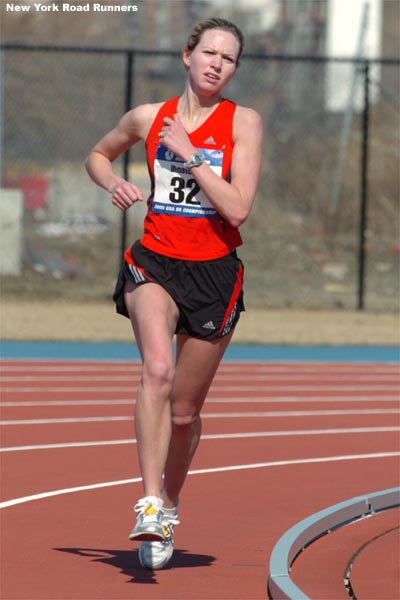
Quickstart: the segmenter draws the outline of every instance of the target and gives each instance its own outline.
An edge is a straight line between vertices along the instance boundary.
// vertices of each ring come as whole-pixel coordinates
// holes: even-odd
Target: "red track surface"
[[[140,367],[134,363],[9,361],[2,366],[2,502],[11,501],[2,508],[2,600],[144,599],[181,600],[256,600],[265,598],[270,552],[281,535],[294,524],[316,512],[351,498],[399,485],[399,391],[396,365],[223,363],[204,407],[204,435],[181,499],[180,526],[176,528],[176,552],[166,570],[148,573],[138,566],[137,547],[126,539],[135,519],[132,506],[141,494],[133,424],[133,405]],[[342,575],[353,552],[374,536],[364,523],[362,531],[353,525],[344,529],[328,559],[316,568],[314,559],[307,563],[307,556],[322,557],[329,535],[310,546],[293,567],[294,580],[314,600],[348,598]],[[396,536],[381,536],[375,544],[391,544],[384,563],[389,595],[381,595],[378,576],[376,589],[362,589],[362,598],[398,600],[396,584],[398,573],[392,565]],[[362,573],[370,572],[372,543],[353,565],[355,582],[363,581]],[[388,513],[367,520],[379,532],[398,526],[398,517]],[[76,487],[69,493],[47,494]],[[79,490],[82,485],[93,489]]]

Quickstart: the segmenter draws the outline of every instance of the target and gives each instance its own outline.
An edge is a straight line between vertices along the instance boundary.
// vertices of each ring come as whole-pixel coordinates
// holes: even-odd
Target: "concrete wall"
[[[17,275],[21,273],[22,259],[23,237],[22,233],[23,199],[22,191],[11,189],[0,189],[0,275]]]

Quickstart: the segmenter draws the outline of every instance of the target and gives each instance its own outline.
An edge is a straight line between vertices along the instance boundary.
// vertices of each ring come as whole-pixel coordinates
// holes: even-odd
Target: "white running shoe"
[[[139,551],[139,561],[144,568],[152,570],[164,568],[163,567],[168,563],[172,556],[174,548],[173,531],[174,525],[180,524],[179,523],[177,512],[171,510],[169,515],[164,513],[162,525],[163,527],[165,538],[163,542],[148,541],[144,541],[140,544]]]
[[[152,541],[163,542],[165,539],[165,535],[163,525],[163,512],[162,510],[163,502],[161,498],[151,496],[147,496],[139,500],[134,507],[135,512],[139,513],[136,524],[128,539],[142,541]]]

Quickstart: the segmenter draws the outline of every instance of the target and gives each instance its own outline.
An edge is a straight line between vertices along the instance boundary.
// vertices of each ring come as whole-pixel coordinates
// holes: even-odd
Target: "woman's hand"
[[[163,120],[164,125],[159,134],[160,144],[166,147],[176,155],[187,162],[196,151],[196,149],[192,144],[186,131],[183,126],[178,114],[175,114],[173,119],[166,117]]]
[[[134,204],[138,201],[142,201],[143,197],[142,193],[137,186],[123,179],[120,179],[108,190],[112,197],[112,204],[121,210],[127,210]]]

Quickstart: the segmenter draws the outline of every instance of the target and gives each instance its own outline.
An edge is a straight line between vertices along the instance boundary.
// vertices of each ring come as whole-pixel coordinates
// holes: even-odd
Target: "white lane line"
[[[113,487],[120,485],[125,485],[131,483],[137,483],[143,480],[139,477],[137,478],[115,481],[76,487],[68,488],[35,494],[30,496],[23,497],[10,500],[0,503],[0,509],[9,507],[28,502],[71,493],[93,490],[101,488]]]
[[[362,454],[344,455],[325,457],[305,458],[257,463],[200,469],[193,470],[189,471],[188,475],[196,475],[216,473],[223,473],[240,470],[245,470],[261,468],[307,464],[312,464],[358,460],[365,460],[390,458],[400,456],[400,452],[389,452]],[[106,488],[115,486],[124,485],[141,482],[141,478],[132,478],[129,479],[98,483],[94,484],[61,489],[39,493],[28,496],[8,500],[0,503],[0,508],[6,508],[29,502],[67,494]]]
[[[270,397],[266,396],[258,397],[208,397],[205,404],[246,404],[291,403],[313,403],[344,402],[348,403],[383,402],[398,402],[398,395],[386,395],[383,394],[375,396],[336,396],[334,395],[314,396],[306,398],[303,396],[294,396]],[[52,400],[48,401],[44,400],[30,401],[7,401],[1,403],[1,407],[33,407],[46,406],[50,407],[73,406],[101,406],[134,405],[137,401],[133,398],[131,399],[109,399],[103,400],[99,399],[89,400],[84,399],[78,400]]]
[[[250,432],[219,434],[203,434],[201,440],[208,440],[243,439],[269,437],[311,436],[336,435],[386,433],[400,431],[400,427],[396,426],[389,426],[385,427],[367,427],[326,429],[304,430],[268,431],[264,432]],[[8,447],[0,448],[0,452],[12,452],[75,448],[94,447],[124,445],[132,445],[137,443],[137,439],[123,439],[119,440],[110,440],[90,441],[59,443]]]
[[[93,373],[97,372],[104,373],[105,368],[110,372],[122,373],[140,371],[142,366],[138,363],[117,364],[117,365],[107,363],[103,364],[96,363],[92,365],[74,365],[56,364],[46,365],[26,364],[10,365],[5,363],[1,363],[0,370],[2,373],[11,372],[9,373],[18,372],[50,373],[54,372],[59,373],[69,373],[84,372]]]
[[[242,418],[246,417],[250,418],[255,417],[292,417],[315,416],[352,415],[357,415],[400,414],[400,409],[345,409],[343,410],[330,409],[326,410],[280,411],[244,412],[210,413],[203,413],[201,418]],[[0,425],[4,426],[19,425],[31,425],[54,424],[100,422],[121,421],[130,421],[134,419],[133,415],[131,416],[115,416],[93,417],[50,418],[36,419],[6,420],[0,421]]]
[[[303,374],[268,374],[250,373],[247,378],[252,381],[265,381],[269,382],[278,381],[287,381],[293,379],[297,381],[319,380],[322,385],[324,379],[339,381],[347,381],[345,380],[368,382],[384,381],[387,383],[399,384],[399,378],[396,374],[378,375],[371,375],[370,373],[360,374],[342,375],[333,373],[317,374],[314,376]],[[21,382],[59,382],[68,381],[95,382],[105,381],[116,382],[131,382],[140,380],[140,374],[127,374],[126,372],[122,375],[104,375],[104,369],[101,375],[68,375],[28,375],[4,376],[0,377],[0,383]],[[242,381],[246,374],[231,373],[233,374],[217,374],[213,381]]]
[[[125,375],[105,375],[90,376],[81,375],[59,376],[54,375],[52,376],[26,376],[28,375],[12,377],[10,376],[0,377],[0,383],[19,382],[68,382],[72,381],[75,382],[98,382],[102,381],[119,382],[136,382],[140,380],[140,375],[133,374]]]
[[[330,409],[325,410],[285,411],[244,412],[246,413],[237,412],[225,413],[205,413],[201,416],[205,418],[224,418],[226,415],[228,418],[253,417],[284,417],[289,416],[293,417],[314,416],[349,415],[361,415],[384,414],[400,414],[400,409],[346,409],[342,410]]]
[[[16,420],[6,420],[0,421],[1,426],[30,425],[55,424],[80,423],[103,422],[125,421],[129,421],[133,420],[133,416],[110,416],[108,417],[79,417],[47,419]]]
[[[371,373],[399,373],[399,365],[395,363],[382,364],[372,363],[349,363],[343,364],[329,363],[290,363],[286,364],[259,362],[232,362],[221,363],[217,373],[243,371],[244,373],[251,372],[259,372],[291,375],[299,373],[335,375],[339,374],[353,374],[366,372]],[[31,371],[40,373],[45,372],[98,372],[103,373],[106,368],[108,372],[132,372],[141,370],[141,364],[137,362],[119,362],[115,363],[103,362],[98,362],[78,364],[66,364],[62,362],[53,361],[46,365],[35,363],[23,362],[23,364],[10,364],[6,362],[0,363],[0,372],[24,372]]]
[[[282,392],[320,392],[324,391],[329,392],[392,392],[399,394],[400,387],[395,385],[368,385],[366,386],[358,385],[287,385],[281,386],[255,385],[250,384],[248,385],[228,385],[212,386],[210,391],[219,392],[246,391],[250,392],[267,390]],[[136,386],[110,386],[106,385],[100,386],[74,386],[22,386],[2,387],[2,392],[12,394],[31,393],[75,393],[79,392],[94,393],[116,393],[125,392],[131,394]]]

